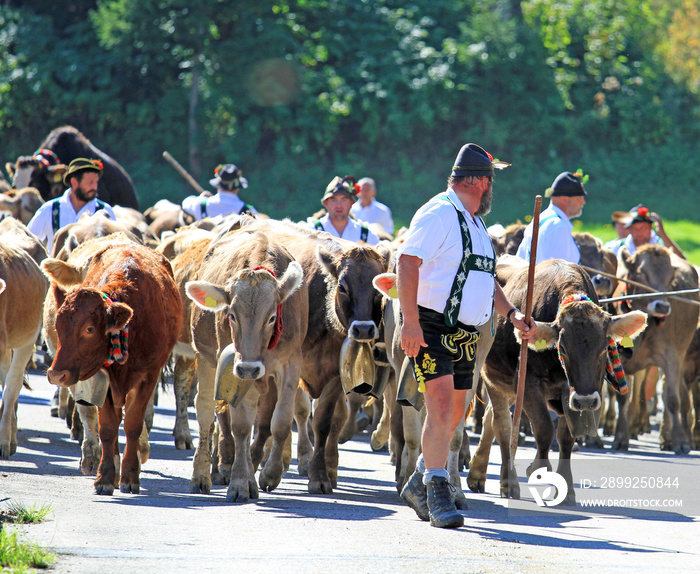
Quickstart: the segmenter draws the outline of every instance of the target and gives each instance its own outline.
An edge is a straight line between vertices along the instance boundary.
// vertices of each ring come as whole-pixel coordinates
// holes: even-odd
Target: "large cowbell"
[[[85,406],[93,406],[102,407],[106,398],[109,387],[109,376],[105,369],[100,369],[94,376],[83,381],[79,381],[69,389],[76,403]]]
[[[396,399],[398,403],[404,406],[411,406],[420,411],[424,404],[423,394],[419,390],[419,385],[415,378],[414,372],[408,357],[405,357],[402,365],[397,388],[397,395]]]
[[[215,399],[225,401],[235,408],[254,384],[256,380],[248,379],[240,379],[233,374],[233,368],[235,361],[236,350],[234,344],[230,344],[223,349],[218,359],[215,380]]]
[[[562,389],[561,400],[565,419],[570,432],[574,439],[583,438],[590,436],[596,436],[602,410],[602,405],[594,411],[589,410],[579,411],[572,410],[569,406],[569,400],[570,388],[568,384],[565,384]]]
[[[340,355],[340,373],[341,383],[346,394],[352,392],[356,392],[360,394],[367,394],[374,388],[376,377],[376,369],[373,351],[370,343],[357,341],[352,339],[346,338],[342,345]]]

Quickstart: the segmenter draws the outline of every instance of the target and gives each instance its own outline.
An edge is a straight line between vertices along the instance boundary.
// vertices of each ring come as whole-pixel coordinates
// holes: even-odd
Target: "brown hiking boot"
[[[427,503],[429,511],[429,518],[431,526],[442,528],[457,528],[464,525],[464,518],[457,510],[451,498],[450,487],[448,480],[443,477],[435,476],[426,483],[427,497]]]
[[[423,482],[423,474],[416,469],[405,485],[400,494],[401,498],[407,505],[413,509],[421,520],[428,521],[429,517],[426,488]]]

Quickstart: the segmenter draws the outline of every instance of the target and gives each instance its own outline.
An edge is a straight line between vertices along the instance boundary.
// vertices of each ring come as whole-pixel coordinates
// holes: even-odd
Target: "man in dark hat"
[[[116,217],[110,205],[96,198],[98,181],[103,171],[102,161],[98,159],[76,158],[69,165],[62,181],[68,188],[63,195],[45,203],[40,207],[28,224],[29,230],[36,235],[46,246],[49,253],[52,249],[53,238],[57,231],[65,226],[76,222],[84,214],[93,214],[101,210],[109,217],[116,221]]]
[[[628,234],[620,246],[624,246],[629,254],[633,254],[640,246],[647,244],[660,244],[670,249],[680,257],[686,259],[685,255],[678,245],[666,234],[660,216],[643,205],[639,204],[630,211],[622,221]],[[658,235],[654,230],[655,223]]]
[[[206,217],[224,216],[232,213],[253,215],[257,214],[257,210],[251,205],[245,203],[238,195],[239,191],[248,187],[247,179],[242,176],[242,172],[235,164],[221,164],[215,168],[214,176],[209,183],[217,189],[217,193],[212,195],[209,191],[199,195],[192,195],[185,198],[182,203],[182,209],[198,221]]]
[[[550,198],[550,205],[541,213],[537,249],[536,263],[550,259],[559,258],[578,264],[580,260],[580,252],[572,236],[573,225],[570,220],[581,215],[586,195],[583,185],[585,177],[580,171],[576,173],[563,172],[557,176],[551,187],[545,191],[545,197]],[[532,221],[525,229],[523,239],[517,251],[517,256],[529,261],[533,231]]]
[[[465,417],[467,392],[474,383],[476,346],[482,331],[492,333],[494,310],[507,317],[527,340],[534,334],[535,321],[525,324],[523,314],[510,303],[495,279],[495,252],[481,216],[491,211],[493,169],[509,166],[498,161],[476,144],[470,143],[461,148],[447,182],[448,189],[431,199],[417,211],[398,253],[398,294],[402,313],[401,346],[410,360],[417,381],[425,399],[426,413],[422,434],[422,452],[415,471],[400,494],[402,499],[415,510],[419,517],[437,527],[452,528],[463,526],[463,518],[451,500],[446,466],[451,436]]]
[[[328,185],[322,197],[321,202],[327,212],[325,216],[311,221],[310,226],[320,231],[325,231],[336,237],[356,242],[363,241],[370,245],[376,245],[380,239],[368,228],[366,224],[350,217],[350,211],[356,199],[359,189],[356,179],[351,176],[340,177],[336,176]]]

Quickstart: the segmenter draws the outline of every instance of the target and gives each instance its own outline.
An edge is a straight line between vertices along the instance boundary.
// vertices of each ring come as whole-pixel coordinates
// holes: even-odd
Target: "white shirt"
[[[97,204],[96,199],[91,200],[84,205],[78,212],[76,212],[69,198],[70,188],[63,195],[58,198],[48,201],[41,206],[27,225],[28,229],[38,237],[45,245],[50,254],[54,235],[53,222],[53,204],[59,201],[59,229],[76,222],[85,213],[92,215],[97,211]],[[116,217],[112,208],[109,204],[103,202],[105,212],[112,220],[116,221]]]
[[[387,206],[377,201],[373,198],[368,206],[364,207],[359,200],[354,203],[351,208],[351,213],[358,219],[368,223],[375,223],[380,225],[386,233],[393,235],[394,231],[394,225],[390,208]]]
[[[462,213],[468,226],[472,244],[472,253],[495,257],[491,240],[481,220],[473,217],[464,207],[458,196],[451,188],[447,192],[454,205],[434,197],[418,210],[412,220],[404,243],[398,248],[398,255],[411,255],[421,259],[417,296],[417,305],[443,313],[463,255],[462,237],[455,205]],[[464,285],[458,321],[464,324],[474,326],[482,325],[490,320],[494,303],[495,281],[493,276],[484,271],[470,270]]]
[[[359,242],[361,238],[362,227],[361,223],[351,218],[348,218],[348,222],[341,236],[331,222],[329,214],[327,214],[319,220],[324,230],[325,231],[336,237],[355,242]],[[369,228],[366,243],[370,245],[375,245],[379,243],[379,239]],[[309,223],[309,227],[316,229],[315,224],[313,222]]]
[[[572,236],[573,225],[565,213],[559,208],[551,204],[540,214],[540,225],[538,239],[536,263],[551,259],[559,258],[574,263],[580,263],[580,252]],[[529,261],[533,230],[533,225],[531,221],[525,229],[523,239],[517,251],[517,256]]]
[[[220,215],[224,216],[232,213],[239,214],[246,204],[237,194],[232,192],[219,190],[217,193],[211,196],[193,195],[186,197],[182,202],[182,209],[189,214],[194,217],[197,221],[203,219],[202,202],[206,198],[206,216],[213,217]],[[257,213],[254,207],[250,211]]]

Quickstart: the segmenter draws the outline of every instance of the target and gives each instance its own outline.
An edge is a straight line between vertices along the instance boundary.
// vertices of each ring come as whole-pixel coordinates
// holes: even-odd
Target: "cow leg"
[[[325,385],[316,403],[312,424],[314,432],[314,454],[309,469],[309,478],[308,489],[311,494],[332,494],[333,486],[327,470],[326,447],[330,433],[337,402],[342,401],[344,406],[344,398],[338,376],[336,377]]]
[[[33,353],[35,336],[31,342],[23,347],[15,348],[12,354],[12,359],[5,380],[2,398],[2,416],[0,420],[0,459],[7,459],[17,451],[17,409],[19,396],[23,383],[24,370]]]
[[[347,404],[344,397],[341,392],[336,401],[335,407],[332,413],[332,418],[329,432],[325,448],[326,452],[325,456],[327,472],[333,489],[337,486],[339,459],[339,436],[341,431],[347,420]],[[339,381],[338,377],[338,385],[340,386]]]
[[[102,454],[100,464],[94,484],[96,494],[112,495],[117,484],[115,459],[119,458],[118,443],[118,432],[121,419],[121,409],[115,406],[112,397],[112,392],[110,388],[103,406],[98,408],[99,431],[100,441],[102,445]]]
[[[616,401],[619,406],[619,401],[617,397],[618,393],[615,392],[611,385],[605,383],[605,393],[607,396],[607,406],[602,416],[603,426],[603,432],[604,436],[612,436],[615,432],[616,410],[614,401]]]
[[[626,395],[617,395],[617,423],[615,427],[614,439],[610,449],[617,450],[627,451],[629,448],[630,433],[629,426],[629,410],[630,398]],[[634,382],[632,379],[629,386],[633,393]]]
[[[633,438],[636,439],[639,433],[640,402],[639,397],[644,395],[644,383],[647,373],[646,369],[635,374],[631,391],[628,396],[627,417],[629,428],[629,438]]]
[[[313,447],[310,440],[308,422],[311,412],[311,401],[309,396],[297,383],[294,402],[294,417],[297,427],[297,462],[298,472],[300,476],[308,476],[313,453]]]
[[[389,380],[383,394],[383,406],[380,419],[370,437],[370,445],[373,451],[380,451],[385,447],[389,440],[391,425],[390,421],[392,409],[394,408],[396,393],[396,387],[395,378],[392,370]]]
[[[405,459],[407,459],[407,453],[404,457],[405,444],[404,427],[404,420],[403,422],[404,412],[410,414],[406,409],[411,407],[405,407],[394,401],[390,418],[390,452],[393,457],[393,463],[395,467],[395,479],[397,489],[400,495],[407,478],[405,471]],[[394,396],[397,389],[394,388]]]
[[[189,399],[191,387],[196,374],[196,363],[195,359],[189,359],[181,356],[177,356],[175,362],[173,381],[176,409],[175,423],[173,433],[176,449],[181,450],[191,450],[194,448],[191,432],[189,427],[188,410]]]
[[[559,459],[557,473],[566,479],[568,489],[566,498],[562,501],[561,505],[572,506],[576,506],[576,501],[570,462],[573,445],[575,441],[569,430],[565,417],[559,417],[557,428],[557,439],[559,446]]]
[[[244,503],[259,497],[258,488],[254,477],[256,469],[253,465],[250,448],[252,429],[256,416],[259,394],[256,387],[252,387],[241,402],[233,409],[229,408],[230,412],[231,425],[235,446],[235,455],[230,477],[229,485],[226,496],[228,502]]]
[[[272,443],[272,448],[266,463],[259,476],[259,486],[268,493],[278,486],[284,471],[284,449],[288,439],[291,435],[291,429],[294,410],[294,398],[299,377],[299,367],[294,368],[288,367],[289,373],[285,373],[280,385],[279,396],[273,414],[271,423]]]
[[[211,473],[212,484],[221,485],[229,484],[229,480],[231,473],[235,457],[235,441],[232,432],[232,425],[229,406],[224,406],[222,411],[218,405],[216,408],[216,423],[211,442],[213,443],[214,447],[211,459],[212,460]]]
[[[339,436],[339,443],[342,444],[352,439],[358,431],[357,419],[361,408],[367,399],[364,396],[354,392],[347,395],[348,413],[348,418]]]
[[[681,374],[680,367],[683,363],[683,357],[673,356],[674,357],[665,356],[661,367],[666,379],[664,390],[664,402],[663,425],[661,430],[662,450],[672,450],[677,454],[684,454],[689,453],[691,449],[689,429],[686,418],[685,423],[682,414],[682,403],[681,388],[684,384]]]
[[[251,447],[251,454],[254,470],[257,470],[263,461],[265,452],[265,446],[271,435],[271,422],[277,401],[277,390],[271,377],[265,377],[264,387],[263,385],[264,392],[260,394],[257,407],[256,426],[255,438]]]
[[[501,452],[500,497],[505,498],[520,499],[520,491],[517,473],[511,467],[511,440],[513,428],[513,423],[510,412],[510,408],[513,399],[503,393],[491,392],[491,387],[489,387],[490,404],[493,405],[493,431]],[[527,392],[528,388],[527,380],[524,385]],[[524,403],[523,412],[527,409]],[[486,432],[486,424],[483,431]],[[488,458],[484,463],[488,464]],[[487,467],[484,466],[484,473]]]
[[[475,452],[470,461],[467,482],[468,487],[474,492],[484,493],[487,474],[487,468],[492,444],[495,437],[494,424],[494,407],[493,402],[489,402],[486,407],[482,421],[482,430],[479,442]]]
[[[124,432],[126,436],[126,446],[122,462],[120,485],[120,492],[138,494],[140,490],[139,476],[140,472],[139,441],[145,427],[145,416],[148,405],[158,381],[160,369],[144,373],[134,373],[131,377],[139,377],[138,383],[128,385],[131,389],[127,396],[124,420]]]
[[[65,387],[61,387],[59,390],[59,399],[58,414],[59,418],[64,419],[68,419],[69,416],[69,412],[72,413],[73,409],[69,409],[69,403],[72,398],[69,389]]]
[[[83,433],[83,438],[81,446],[81,453],[80,468],[83,475],[91,475],[97,472],[101,457],[101,447],[99,438],[98,423],[98,408],[94,406],[88,406],[76,404],[75,411],[82,425]]]
[[[195,400],[196,413],[199,430],[199,438],[193,462],[193,474],[190,483],[190,492],[209,494],[211,489],[211,483],[210,466],[211,462],[210,441],[210,435],[215,416],[215,404],[214,400],[215,390],[215,369],[207,366],[201,358],[197,363],[198,390]]]
[[[532,385],[528,387],[526,378],[526,391],[531,391],[525,393],[523,408],[528,415],[533,431],[536,443],[536,455],[534,461],[527,467],[527,476],[529,477],[536,469],[544,467],[551,471],[551,465],[549,461],[549,452],[554,438],[555,432],[554,424],[542,393],[540,389]]]
[[[693,446],[694,450],[700,449],[700,420],[698,420],[700,416],[700,380],[693,380],[689,389],[691,401],[693,426],[692,424],[692,432]]]
[[[397,479],[397,487],[400,485],[399,493],[414,472],[418,457],[421,452],[421,441],[423,422],[425,411],[421,412],[410,406],[402,406],[402,421],[403,449],[402,464]]]
[[[77,404],[72,396],[70,395],[66,412],[66,417],[67,425],[70,430],[71,439],[75,440],[81,443],[84,441],[85,433],[84,426],[77,408]],[[97,462],[99,463],[99,457]]]

